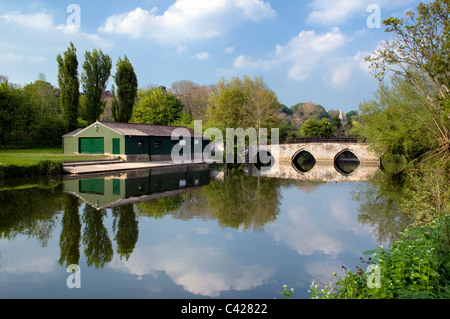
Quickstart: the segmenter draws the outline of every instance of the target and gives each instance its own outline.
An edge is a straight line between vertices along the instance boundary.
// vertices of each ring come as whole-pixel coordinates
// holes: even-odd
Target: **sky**
[[[117,58],[127,56],[133,65],[141,88],[153,85],[170,87],[175,81],[188,80],[201,85],[215,84],[222,79],[230,80],[234,77],[260,76],[277,95],[280,102],[289,107],[297,103],[310,101],[324,106],[326,110],[357,110],[360,102],[373,99],[378,83],[364,59],[378,48],[381,42],[390,38],[379,21],[392,16],[403,17],[406,11],[416,8],[420,1],[414,0],[133,0],[127,1],[55,0],[0,0],[0,74],[8,77],[10,82],[26,85],[38,79],[40,74],[44,74],[47,81],[57,86],[57,55],[63,53],[72,41],[77,49],[80,74],[85,52],[100,49],[112,58],[114,75]],[[109,86],[114,83],[110,77]]]

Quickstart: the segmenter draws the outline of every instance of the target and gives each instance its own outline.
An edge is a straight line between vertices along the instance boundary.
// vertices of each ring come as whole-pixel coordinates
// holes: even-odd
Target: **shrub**
[[[40,175],[52,175],[61,173],[62,169],[62,163],[57,161],[46,160],[44,161],[40,161],[35,164],[18,165],[12,164],[0,165],[0,178],[9,178],[29,176]]]
[[[412,227],[402,234],[402,238],[394,243],[388,251],[382,247],[373,251],[364,253],[373,255],[366,261],[361,258],[362,267],[356,266],[354,272],[343,265],[344,277],[334,274],[336,281],[333,289],[333,283],[321,289],[315,282],[311,285],[310,294],[311,298],[317,298],[321,299],[328,298],[346,299],[375,298],[383,299],[430,298],[450,298],[450,293],[448,286],[450,279],[450,260],[448,253],[450,243],[448,229],[450,219],[447,215],[444,219],[436,221],[428,226]],[[379,278],[374,279],[379,281],[379,288],[371,287],[371,280],[375,275],[366,269],[370,265],[376,265],[379,270]]]

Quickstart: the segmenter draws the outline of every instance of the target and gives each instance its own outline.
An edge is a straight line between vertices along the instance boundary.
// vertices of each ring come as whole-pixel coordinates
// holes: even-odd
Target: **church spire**
[[[346,121],[346,119],[343,113],[342,108],[340,110],[339,119],[341,120],[341,124],[344,125]]]

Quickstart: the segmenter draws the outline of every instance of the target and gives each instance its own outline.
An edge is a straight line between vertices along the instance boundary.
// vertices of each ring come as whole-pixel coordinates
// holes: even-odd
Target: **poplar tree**
[[[62,57],[60,53],[57,57],[58,69],[58,81],[60,89],[60,104],[62,112],[63,121],[66,132],[74,131],[77,127],[78,111],[79,99],[80,95],[79,90],[78,67],[78,62],[75,45],[71,42],[67,50],[65,51]]]
[[[116,73],[113,77],[117,88],[117,92],[113,86],[114,99],[112,103],[112,114],[115,122],[129,122],[132,116],[134,103],[137,97],[138,80],[133,67],[126,55],[123,60],[120,57],[116,66]]]
[[[103,112],[106,104],[102,100],[102,95],[106,88],[108,80],[111,74],[112,62],[110,57],[101,51],[94,49],[92,53],[87,50],[85,54],[85,61],[83,65],[83,71],[81,75],[81,81],[84,94],[86,99],[84,114],[88,125],[93,123],[100,118],[100,116]]]

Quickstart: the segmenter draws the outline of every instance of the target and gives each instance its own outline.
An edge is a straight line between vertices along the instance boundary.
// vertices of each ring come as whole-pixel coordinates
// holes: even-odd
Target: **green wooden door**
[[[113,138],[112,143],[113,141],[113,155],[119,155],[120,153],[120,139],[118,138]]]
[[[102,138],[80,138],[79,143],[79,152],[83,154],[104,154],[104,139]]]
[[[95,178],[97,179],[80,180],[79,183],[79,189],[81,193],[92,194],[101,194],[101,195],[105,194],[105,179],[103,178]]]

